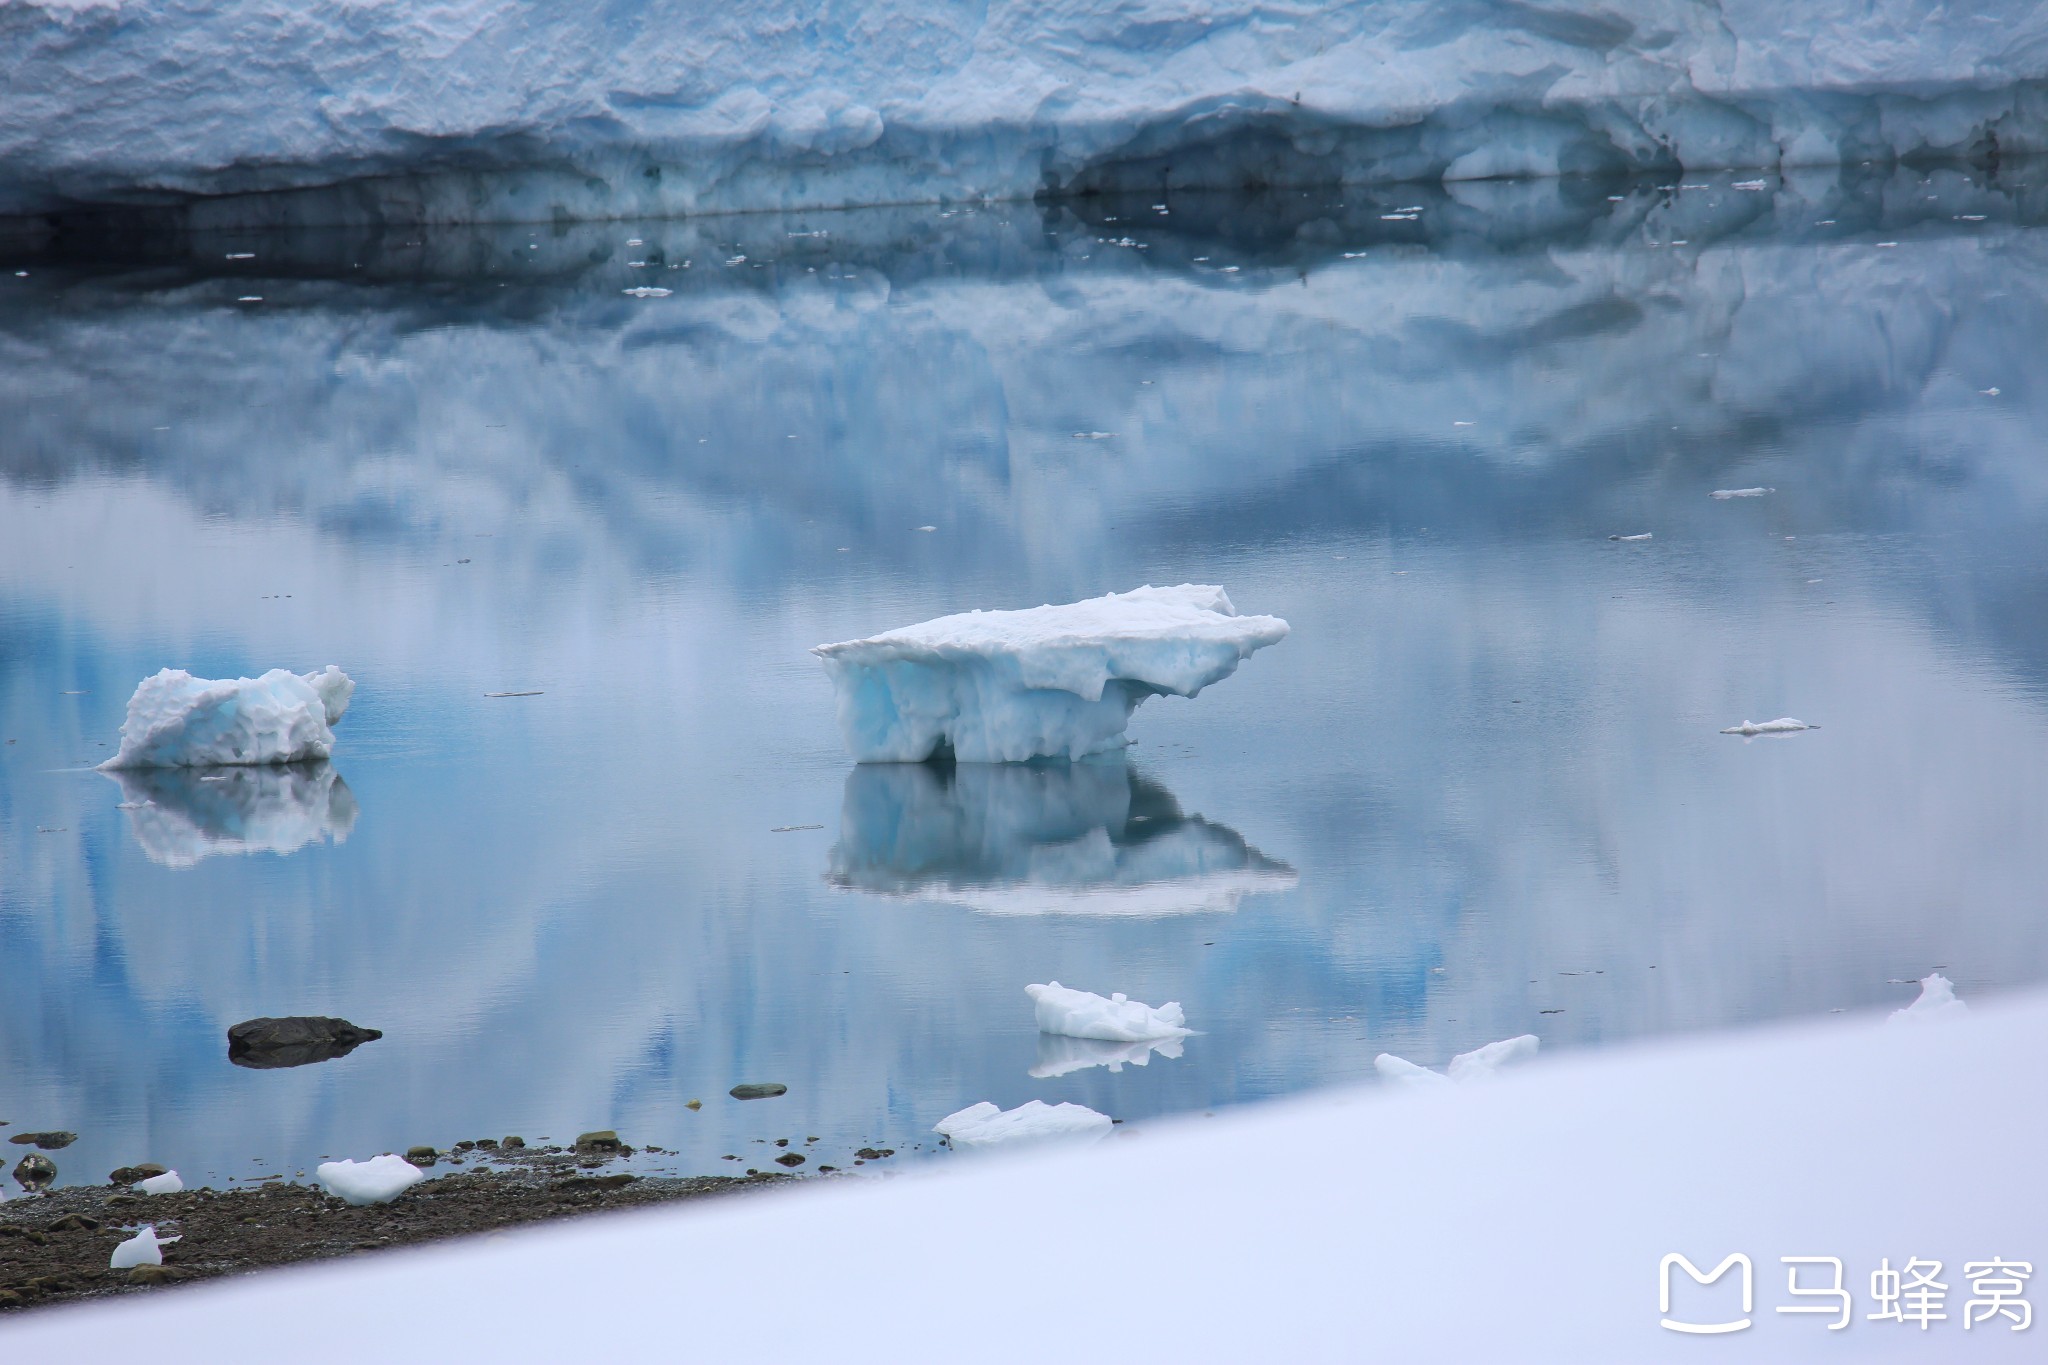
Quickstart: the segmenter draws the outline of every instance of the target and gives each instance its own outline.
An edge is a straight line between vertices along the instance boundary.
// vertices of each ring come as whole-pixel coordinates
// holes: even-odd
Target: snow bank
[[[1038,1079],[1050,1079],[1094,1067],[1105,1067],[1112,1073],[1120,1073],[1124,1065],[1146,1066],[1154,1053],[1169,1060],[1182,1056],[1183,1047],[1179,1036],[1124,1043],[1041,1032],[1038,1039],[1037,1061],[1027,1074]]]
[[[1140,776],[1120,753],[1068,764],[859,765],[846,778],[840,833],[830,855],[829,882],[842,888],[900,899],[942,902],[988,914],[1141,917],[1233,911],[1245,896],[1291,889],[1299,880],[1292,868],[1262,855],[1233,830],[1198,816],[1185,816],[1169,792]]]
[[[347,708],[355,683],[332,664],[323,671],[300,675],[276,668],[255,679],[209,680],[167,668],[141,682],[129,701],[118,754],[100,766],[104,769],[137,769],[276,764],[328,758],[335,742],[332,728]]]
[[[1998,0],[1809,0],[1789,23],[1782,7],[1747,0],[1638,0],[1634,3],[1391,0],[1275,10],[1251,0],[1129,4],[1092,0],[996,0],[983,6],[895,0],[843,14],[785,0],[738,6],[671,0],[595,9],[563,0],[305,6],[253,0],[179,6],[147,0],[10,0],[0,70],[0,165],[11,169],[2,204],[33,208],[161,190],[225,197],[191,208],[202,221],[520,221],[1029,195],[1042,190],[1472,179],[1575,171],[1838,164],[1914,154],[1988,157],[2039,148],[2048,138],[2048,11]],[[248,191],[342,185],[269,205],[232,197]]]
[[[1287,622],[1269,616],[1240,617],[1221,587],[1186,584],[1170,588],[1146,587],[1066,605],[955,614],[865,639],[815,647],[837,691],[839,724],[848,750],[857,762],[920,762],[941,754],[966,762],[1022,761],[1037,757],[1077,758],[1121,747],[1132,711],[1155,694],[1190,697],[1233,673],[1252,653],[1287,636]]]
[[[1156,1009],[1115,992],[1110,998],[1052,983],[1026,985],[1025,992],[1035,1001],[1037,1025],[1041,1033],[1125,1043],[1189,1036],[1183,1012],[1178,1002],[1170,1002]]]
[[[1968,1006],[1955,996],[1952,983],[1938,972],[1921,980],[1921,993],[1911,1004],[1890,1014],[1887,1019],[1887,1024],[1920,1024],[1938,1020],[1951,1020],[1968,1013]]]
[[[1095,1141],[1111,1132],[1111,1118],[1079,1104],[1063,1103],[1053,1107],[1035,1099],[1007,1112],[986,1101],[948,1115],[932,1128],[957,1149],[968,1150],[1004,1145],[1066,1141]]]
[[[162,1264],[162,1247],[181,1240],[180,1236],[158,1238],[154,1225],[146,1225],[133,1236],[117,1245],[111,1253],[109,1267],[115,1270],[131,1269],[140,1266]]]
[[[397,1154],[384,1154],[360,1163],[348,1159],[319,1165],[314,1172],[318,1183],[330,1194],[358,1206],[390,1202],[402,1193],[425,1178],[424,1172]]]
[[[1384,1080],[1412,1087],[1431,1088],[1489,1078],[1506,1066],[1535,1056],[1540,1046],[1539,1039],[1534,1035],[1526,1034],[1496,1042],[1454,1057],[1445,1073],[1440,1074],[1388,1053],[1381,1053],[1375,1059],[1375,1069]]]
[[[109,774],[119,781],[131,831],[145,854],[155,863],[174,868],[192,867],[210,855],[265,853],[284,855],[326,838],[343,843],[354,826],[358,808],[349,787],[326,762],[221,768],[202,772],[189,768],[128,769]]]

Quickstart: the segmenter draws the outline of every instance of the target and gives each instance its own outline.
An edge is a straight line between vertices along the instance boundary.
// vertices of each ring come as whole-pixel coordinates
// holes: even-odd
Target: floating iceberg
[[[1111,1131],[1111,1118],[1078,1104],[1063,1103],[1053,1107],[1034,1099],[1008,1112],[989,1102],[979,1103],[944,1117],[932,1130],[944,1136],[955,1149],[966,1150],[1013,1144],[1064,1140],[1094,1141]]]
[[[860,765],[847,776],[839,837],[830,854],[829,882],[842,887],[896,898],[939,901],[994,915],[1156,916],[1233,910],[1244,896],[1286,890],[1298,881],[1293,869],[1264,856],[1229,828],[1183,812],[1169,792],[1138,775],[1120,753],[1071,764],[987,765]]]
[[[360,1163],[350,1160],[325,1163],[315,1168],[317,1182],[330,1194],[356,1206],[387,1203],[425,1178],[423,1171],[398,1155],[384,1154]]]
[[[1819,727],[1788,717],[1781,718],[1761,723],[1746,720],[1737,726],[1724,728],[1720,733],[1750,737],[1765,735],[1794,733]]]
[[[112,1251],[109,1262],[110,1269],[123,1270],[146,1265],[162,1265],[162,1247],[181,1240],[180,1236],[158,1238],[154,1225],[146,1225],[133,1236],[117,1245]]]
[[[178,1172],[174,1170],[138,1181],[134,1187],[143,1193],[151,1195],[162,1195],[182,1192],[185,1187]]]
[[[111,774],[121,785],[131,831],[147,857],[166,867],[185,868],[213,855],[262,853],[289,854],[319,840],[345,841],[356,820],[358,808],[350,788],[325,761],[221,768],[201,773],[190,768],[128,768]]]
[[[255,679],[207,680],[168,667],[142,682],[129,700],[119,753],[100,767],[104,769],[188,768],[227,765],[282,764],[330,757],[334,742],[333,728],[347,709],[355,683],[332,664],[322,671],[300,675],[276,668]]]
[[[1490,1077],[1506,1066],[1535,1056],[1539,1049],[1539,1040],[1535,1035],[1526,1034],[1499,1041],[1454,1057],[1445,1073],[1438,1073],[1388,1053],[1379,1054],[1375,1059],[1375,1068],[1384,1080],[1421,1088],[1433,1088]]]
[[[1191,697],[1234,672],[1250,654],[1287,636],[1287,622],[1269,616],[1239,616],[1221,587],[1183,585],[1170,588],[1146,587],[1066,605],[951,615],[873,637],[815,647],[837,691],[839,724],[848,750],[857,762],[918,762],[941,756],[968,762],[1020,761],[1042,756],[1075,759],[1121,747],[1134,709],[1155,694]]]
[[[1775,492],[1774,488],[1757,486],[1738,489],[1728,489],[1714,490],[1710,496],[1717,500],[1742,499],[1760,497]]]
[[[1955,996],[1952,983],[1937,972],[1921,980],[1921,994],[1909,1005],[1893,1012],[1887,1019],[1887,1024],[1920,1024],[1936,1020],[1956,1018],[1967,1013],[1967,1005]]]
[[[1146,1066],[1155,1052],[1162,1057],[1175,1060],[1183,1054],[1183,1044],[1178,1036],[1123,1043],[1040,1032],[1038,1039],[1038,1061],[1027,1073],[1037,1079],[1048,1079],[1097,1066],[1107,1067],[1112,1073],[1120,1073],[1124,1065]]]
[[[1124,1043],[1188,1036],[1193,1031],[1186,1028],[1184,1014],[1178,1002],[1170,1002],[1156,1009],[1115,992],[1110,998],[1052,983],[1027,985],[1025,991],[1035,1001],[1037,1022],[1040,1033]]]

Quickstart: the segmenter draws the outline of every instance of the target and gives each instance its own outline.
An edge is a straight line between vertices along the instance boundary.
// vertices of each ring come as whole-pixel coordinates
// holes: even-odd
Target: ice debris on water
[[[111,1269],[127,1270],[141,1265],[162,1265],[162,1247],[181,1240],[179,1236],[157,1237],[155,1225],[145,1225],[132,1237],[115,1246],[108,1262]]]
[[[963,762],[1022,761],[1037,757],[1075,758],[1123,747],[1130,716],[1150,696],[1192,696],[1233,673],[1251,654],[1286,637],[1288,623],[1270,616],[1240,616],[1221,587],[1186,584],[1167,588],[1146,587],[1065,605],[956,614],[864,639],[815,647],[835,687],[839,725],[847,748],[857,762],[918,762],[945,754]]]
[[[1967,1005],[1955,996],[1952,983],[1936,971],[1920,981],[1921,993],[1911,1004],[1892,1013],[1887,1020],[1887,1024],[1919,1024],[1941,1019],[1952,1019],[1967,1013]]]
[[[1001,1145],[1068,1140],[1078,1142],[1098,1140],[1112,1129],[1111,1118],[1074,1102],[1053,1106],[1034,1099],[1008,1112],[989,1102],[978,1103],[942,1118],[932,1130],[944,1136],[956,1150],[981,1149]]]
[[[1794,733],[1820,727],[1789,717],[1783,717],[1758,724],[1747,719],[1741,725],[1724,728],[1720,733],[1751,737],[1761,735]]]
[[[671,297],[673,291],[666,288],[647,286],[639,286],[622,290],[623,295],[642,299]]]
[[[1121,992],[1108,997],[1067,987],[1055,982],[1027,985],[1025,989],[1036,1005],[1036,1019],[1040,1033],[1124,1043],[1188,1036],[1192,1031],[1185,1027],[1184,1013],[1177,1001],[1155,1008],[1129,999]]]
[[[104,769],[162,768],[289,763],[330,757],[335,740],[332,728],[347,710],[355,682],[332,664],[322,671],[301,675],[275,668],[254,679],[207,680],[169,667],[142,681],[129,701],[118,755],[99,766]]]
[[[1535,1056],[1541,1043],[1535,1034],[1525,1034],[1496,1042],[1454,1057],[1445,1073],[1438,1073],[1388,1053],[1381,1053],[1375,1059],[1375,1068],[1383,1079],[1420,1088],[1432,1088],[1491,1077],[1503,1067]]]
[[[1653,539],[1653,533],[1643,533],[1623,535],[1617,534],[1608,536],[1610,541],[1625,542],[1646,542]]]
[[[328,1193],[356,1206],[386,1203],[425,1178],[423,1171],[399,1155],[387,1153],[363,1162],[344,1160],[322,1164],[315,1169],[315,1178]]]
[[[172,1194],[182,1192],[185,1188],[178,1171],[173,1170],[147,1178],[136,1183],[135,1188],[146,1194],[153,1195]]]
[[[1760,497],[1775,492],[1775,488],[1758,486],[1738,489],[1719,489],[1712,492],[1711,497],[1717,500]]]

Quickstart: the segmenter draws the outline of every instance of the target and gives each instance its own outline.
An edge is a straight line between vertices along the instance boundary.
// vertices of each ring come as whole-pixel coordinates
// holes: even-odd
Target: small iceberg
[[[1722,489],[1713,491],[1710,496],[1717,500],[1760,497],[1775,492],[1775,488],[1767,487],[1749,487],[1740,489]]]
[[[158,1238],[154,1225],[146,1225],[133,1236],[117,1245],[111,1253],[109,1267],[115,1270],[128,1270],[142,1265],[162,1265],[162,1247],[181,1240],[179,1236]]]
[[[1938,1020],[1955,1018],[1968,1013],[1968,1005],[1955,996],[1952,983],[1937,971],[1920,981],[1921,993],[1910,1005],[1895,1011],[1888,1018],[1886,1023],[1916,1025]]]
[[[351,790],[326,761],[218,769],[202,774],[193,768],[152,768],[117,771],[106,775],[120,783],[132,834],[147,858],[170,868],[191,868],[209,856],[266,853],[285,855],[322,840],[342,843],[353,828],[359,811]]]
[[[1653,533],[1645,532],[1634,534],[1614,534],[1607,537],[1610,541],[1630,543],[1639,542],[1647,542],[1653,540]]]
[[[1112,1119],[1079,1104],[1065,1103],[1054,1106],[1034,1099],[1006,1112],[993,1103],[983,1102],[950,1114],[932,1128],[958,1150],[983,1149],[1000,1145],[1061,1141],[1095,1141],[1111,1131]]]
[[[947,756],[962,762],[1010,762],[1042,757],[1073,759],[1122,747],[1130,716],[1149,697],[1168,694],[1190,697],[1233,673],[1254,651],[1283,640],[1290,627],[1274,616],[1240,616],[1221,587],[1185,585],[1167,588],[1146,587],[1065,605],[956,614],[864,639],[816,646],[836,690],[838,722],[847,748],[857,762],[918,762]]]
[[[425,1178],[424,1172],[401,1156],[386,1153],[361,1163],[345,1160],[321,1164],[315,1171],[316,1180],[330,1194],[356,1206],[387,1203]]]
[[[1504,1067],[1536,1056],[1541,1043],[1536,1035],[1526,1034],[1492,1043],[1453,1058],[1446,1073],[1438,1073],[1388,1053],[1379,1054],[1375,1059],[1375,1068],[1383,1079],[1419,1088],[1435,1088],[1491,1077]]]
[[[1038,1037],[1038,1061],[1027,1073],[1035,1079],[1049,1079],[1097,1066],[1106,1067],[1112,1073],[1120,1073],[1124,1065],[1146,1066],[1154,1053],[1169,1060],[1178,1059],[1183,1053],[1182,1040],[1177,1036],[1124,1043],[1041,1032]]]
[[[1785,734],[1821,728],[1790,717],[1782,717],[1777,719],[1761,723],[1746,720],[1739,725],[1723,729],[1719,733],[1751,737],[1762,735]]]
[[[1110,998],[1066,987],[1055,981],[1048,984],[1030,984],[1024,988],[1036,1005],[1036,1020],[1041,1033],[1121,1043],[1131,1043],[1188,1036],[1192,1031],[1185,1027],[1184,1014],[1178,1002],[1169,1002],[1156,1009],[1115,992]]]
[[[355,683],[332,664],[323,671],[301,675],[275,668],[255,679],[208,680],[168,667],[141,682],[129,701],[118,754],[99,766],[111,770],[281,764],[329,758],[335,741],[332,729],[347,709]]]
[[[141,1180],[133,1186],[144,1194],[159,1195],[181,1193],[185,1188],[178,1171],[172,1170]]]

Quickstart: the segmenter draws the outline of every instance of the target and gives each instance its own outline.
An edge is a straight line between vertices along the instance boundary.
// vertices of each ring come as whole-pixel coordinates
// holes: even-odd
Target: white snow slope
[[[839,724],[848,750],[858,762],[920,762],[944,750],[962,762],[1019,761],[1039,757],[1077,758],[1122,747],[1125,727],[1136,708],[1153,695],[1191,696],[1230,675],[1251,653],[1286,637],[1287,623],[1271,616],[1239,616],[1222,588],[1185,584],[1168,588],[1145,587],[1066,605],[955,614],[869,638],[815,647],[837,691]]]
[[[2038,1087],[2027,1082],[2048,1036],[2048,997],[2037,995],[1915,1030],[1888,1029],[1869,1017],[1553,1058],[1477,1086],[1333,1092],[1248,1110],[1123,1130],[1092,1149],[969,1163],[889,1180],[847,1180],[570,1223],[23,1315],[0,1324],[5,1358],[183,1363],[633,1360],[672,1356],[684,1337],[693,1360],[867,1362],[954,1359],[968,1341],[978,1362],[1042,1362],[1052,1342],[1097,1358],[1160,1361],[1418,1362],[1901,1361],[2038,1359],[2042,1323],[2017,1332],[2002,1318],[1963,1327],[1970,1262],[1999,1257],[2041,1265],[2048,1236],[2048,1164],[1985,1155],[2025,1147],[2045,1117]],[[1947,1318],[1927,1328],[1871,1319],[1870,1273],[1915,1257],[1944,1262]],[[1852,1319],[1777,1312],[1823,1301],[1791,1297],[1784,1256],[1839,1257]],[[1675,1251],[1706,1273],[1735,1252],[1753,1265],[1753,1310],[1741,1312],[1740,1271],[1702,1287],[1676,1268],[1669,1314],[1659,1309],[1660,1262]],[[600,1264],[608,1277],[604,1313],[560,1290],[564,1276]],[[1750,1325],[1708,1342],[1661,1327],[1665,1320]],[[1801,1287],[1828,1283],[1827,1266],[1798,1266]],[[1915,1197],[1898,1186],[1902,1161],[1925,1186]],[[790,1284],[804,1285],[802,1312],[790,1312]],[[168,1256],[204,1255],[188,1241]]]
[[[0,0],[0,209],[168,191],[213,194],[359,183],[285,205],[214,201],[195,210],[213,221],[508,221],[1029,195],[1045,187],[1162,187],[1486,177],[1619,167],[1767,167],[2040,149],[2048,123],[2048,8],[1996,0],[1807,0],[1794,9],[1762,0],[1361,0],[1324,6],[1274,6],[1254,0],[909,0],[823,8],[796,0],[658,0],[599,8],[563,0],[454,0],[303,5],[277,0]]]

